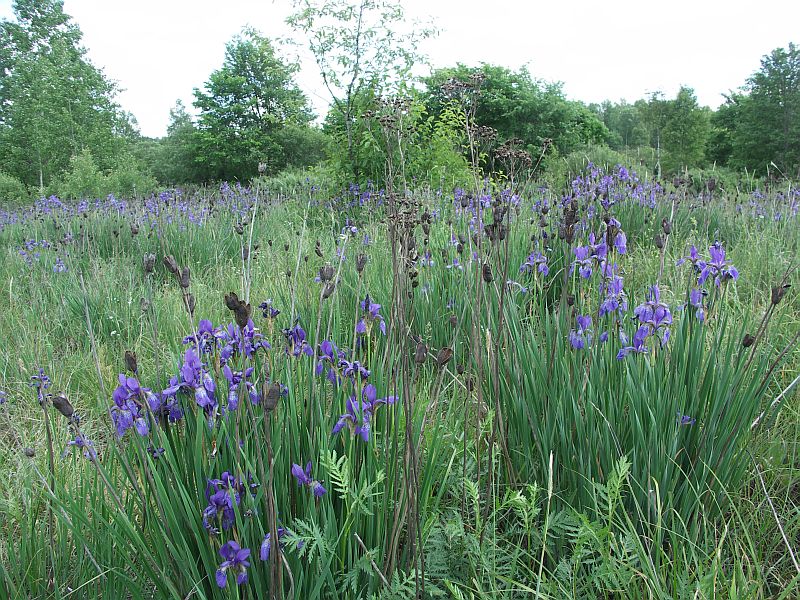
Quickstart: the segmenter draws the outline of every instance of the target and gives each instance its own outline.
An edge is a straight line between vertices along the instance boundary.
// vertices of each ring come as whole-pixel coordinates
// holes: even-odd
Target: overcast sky
[[[605,0],[498,0],[477,2],[473,0],[402,0],[409,17],[432,18],[442,33],[424,46],[433,67],[486,62],[514,68],[527,64],[534,77],[562,82],[567,97],[593,103],[606,99],[633,101],[657,89],[672,97],[681,85],[693,86],[701,103],[716,108],[723,100],[722,94],[740,86],[759,66],[761,57],[775,48],[800,42],[800,0]],[[178,98],[191,107],[194,87],[201,87],[211,72],[222,65],[225,43],[248,24],[270,37],[285,37],[291,33],[283,21],[292,8],[289,0],[135,0],[65,0],[65,10],[82,29],[89,58],[120,86],[119,104],[135,115],[144,136],[164,135],[170,109]],[[307,51],[297,49],[303,67],[297,81],[321,115],[330,101]],[[0,18],[12,17],[11,0],[0,0]]]

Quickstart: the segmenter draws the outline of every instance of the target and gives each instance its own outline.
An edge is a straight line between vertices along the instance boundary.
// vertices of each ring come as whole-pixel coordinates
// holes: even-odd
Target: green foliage
[[[253,29],[246,29],[227,45],[223,66],[212,74],[202,90],[195,89],[195,106],[200,112],[196,135],[192,133],[185,115],[177,108],[174,114],[172,135],[178,140],[176,146],[182,150],[188,140],[196,141],[195,162],[202,166],[204,179],[245,181],[257,174],[259,164],[263,162],[268,173],[273,174],[286,167],[307,165],[320,153],[315,147],[318,137],[298,135],[298,128],[307,126],[312,117],[306,98],[293,81],[299,66],[281,59],[271,42]]]
[[[28,190],[24,184],[16,178],[12,176],[0,171],[0,205],[7,206],[21,203],[29,198]]]
[[[108,176],[108,190],[119,198],[134,198],[147,196],[157,188],[158,182],[154,177],[146,173],[144,165],[131,156],[120,158]]]
[[[338,158],[348,175],[358,181],[371,169],[363,164],[360,150],[369,142],[369,136],[360,135],[355,126],[367,98],[408,91],[412,68],[424,62],[418,48],[421,41],[435,34],[433,28],[416,23],[407,23],[401,3],[396,0],[293,0],[295,11],[286,21],[303,38],[315,59],[324,83],[333,101],[328,119],[334,139],[343,150]]]
[[[0,61],[5,71],[0,84],[0,166],[27,184],[43,188],[70,166],[70,158],[84,147],[90,147],[101,168],[110,168],[124,143],[119,133],[130,129],[125,116],[114,102],[115,86],[85,58],[85,49],[80,46],[82,34],[79,29],[63,11],[63,3],[56,0],[37,1],[17,0],[13,3],[16,21],[3,21],[0,26]]]
[[[665,155],[663,163],[664,168],[667,173],[675,173],[688,166],[702,166],[705,158],[705,150],[710,131],[709,110],[699,107],[693,90],[682,86],[675,99],[664,104],[664,120],[661,132],[661,139]]]
[[[53,193],[64,199],[95,199],[103,197],[108,193],[108,180],[98,167],[90,151],[86,149],[72,157],[70,164],[70,168],[54,186]]]
[[[559,152],[567,153],[584,144],[605,142],[610,133],[598,116],[580,103],[567,100],[559,84],[549,83],[534,79],[525,67],[515,72],[504,67],[486,64],[477,69],[460,64],[452,68],[437,69],[432,75],[424,80],[429,98],[429,109],[433,115],[439,115],[448,102],[440,87],[449,80],[468,81],[476,72],[484,76],[475,117],[476,124],[496,128],[500,142],[516,137],[522,139],[527,149],[533,154],[538,155],[545,139],[552,139]]]
[[[800,165],[800,91],[800,47],[790,43],[788,49],[778,48],[762,58],[761,68],[748,79],[743,94],[732,94],[720,111],[723,115],[718,123],[726,134],[721,145],[723,154],[729,154],[732,166],[765,173],[773,162],[785,177],[797,176]]]

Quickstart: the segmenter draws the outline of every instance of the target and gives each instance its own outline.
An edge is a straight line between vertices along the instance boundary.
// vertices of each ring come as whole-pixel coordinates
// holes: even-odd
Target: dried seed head
[[[472,392],[474,388],[474,378],[470,373],[465,379],[465,384],[468,392]]]
[[[465,368],[463,364],[458,364],[456,368],[456,370],[457,374],[461,375],[465,372]]]
[[[368,258],[366,254],[362,253],[357,255],[356,260],[356,269],[359,274],[362,273],[366,265]]]
[[[35,450],[30,447],[26,447],[23,449],[23,453],[26,457],[31,458],[35,457]]]
[[[136,375],[138,371],[138,367],[137,358],[135,352],[126,349],[124,356],[125,363],[128,370]]]
[[[245,328],[248,324],[252,310],[251,305],[241,302],[237,308],[234,312],[235,321],[240,328]]]
[[[493,281],[493,277],[491,267],[489,263],[484,263],[482,269],[482,276],[485,283],[490,283]]]
[[[151,307],[151,301],[144,297],[143,296],[140,300],[140,309],[142,313],[146,313]]]
[[[456,315],[451,315],[449,319],[449,320],[451,327],[455,328],[456,327],[458,323],[458,317],[457,319]]]
[[[267,412],[270,412],[275,409],[279,400],[281,392],[280,384],[276,383],[272,383],[263,395],[264,401],[264,407]]]
[[[239,306],[240,302],[236,293],[235,292],[231,292],[224,295],[224,302],[226,306],[229,310],[234,311]]]
[[[420,365],[424,363],[427,357],[428,351],[427,347],[424,343],[420,341],[416,346],[414,359],[416,364]]]
[[[69,419],[73,416],[74,412],[74,408],[65,394],[61,393],[53,396],[52,401],[53,406],[65,417]]]
[[[156,258],[154,253],[145,253],[143,257],[143,267],[145,274],[149,274],[153,272]]]
[[[437,364],[440,368],[445,366],[451,359],[453,355],[453,350],[448,347],[444,347],[439,350],[436,358]]]
[[[181,271],[179,278],[179,283],[182,289],[188,289],[190,285],[190,270],[188,266],[185,266]]]
[[[234,226],[235,232],[240,235],[243,235],[244,229],[243,225],[240,223],[236,223]]]
[[[655,246],[659,249],[663,249],[664,247],[664,240],[661,234],[656,234],[653,241]]]
[[[193,316],[195,311],[196,305],[196,300],[193,294],[189,293],[186,296],[186,306],[189,314]]]
[[[334,275],[334,270],[331,264],[325,264],[319,271],[319,275],[320,281],[324,282],[328,282],[332,279]]]
[[[748,348],[752,346],[753,345],[755,341],[755,337],[748,333],[746,333],[743,338],[741,342],[741,343],[744,348]]]
[[[331,282],[330,282],[328,283],[327,283],[323,290],[322,295],[322,299],[325,300],[329,298],[333,293],[335,290],[335,283]]]
[[[136,236],[139,232],[139,227],[135,223],[131,223],[130,225],[130,229],[132,236]]]
[[[662,229],[665,235],[671,235],[672,225],[671,221],[665,218],[663,219],[662,220]]]
[[[180,269],[176,260],[173,255],[169,255],[164,257],[163,261],[168,271],[177,277],[180,273]]]
[[[569,294],[568,296],[567,294],[567,305],[571,307],[575,304],[575,297],[573,294]]]
[[[315,244],[315,250],[314,248],[315,253],[319,258],[323,258],[323,254],[319,240],[317,240]]]
[[[771,291],[771,301],[772,305],[776,305],[780,303],[783,298],[788,290],[791,284],[786,284],[779,286],[774,286]]]

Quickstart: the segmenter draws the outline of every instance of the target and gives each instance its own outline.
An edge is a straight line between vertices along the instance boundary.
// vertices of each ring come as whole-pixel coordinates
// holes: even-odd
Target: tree
[[[667,171],[674,172],[684,167],[701,166],[705,158],[705,151],[710,132],[710,111],[699,106],[693,89],[686,87],[681,87],[675,99],[664,103],[662,135],[663,148],[665,152],[664,166]]]
[[[115,86],[85,58],[85,49],[80,46],[82,34],[79,29],[63,11],[63,3],[59,0],[15,0],[13,8],[16,21],[1,21],[0,26],[0,160],[3,169],[30,185],[39,185],[40,189],[69,167],[71,158],[89,147],[101,168],[110,168],[124,142],[122,135],[130,131],[130,123],[114,103]]]
[[[633,147],[634,148],[647,145],[648,141],[647,137],[648,133],[640,110],[634,105],[629,104],[624,101],[616,104],[605,100],[602,104],[589,106],[598,115],[609,130],[609,146],[616,150],[621,150]]]
[[[460,64],[455,67],[436,70],[424,80],[429,98],[429,111],[438,116],[449,101],[441,86],[450,80],[468,81],[474,75],[479,73],[484,76],[475,119],[478,124],[497,129],[499,141],[515,138],[521,139],[533,154],[539,151],[545,139],[552,139],[556,148],[562,153],[567,153],[586,143],[604,143],[608,137],[609,132],[598,116],[581,103],[566,100],[559,84],[534,79],[525,67],[516,72],[501,66],[485,64],[477,69]]]
[[[223,67],[211,74],[203,90],[195,89],[195,106],[200,112],[197,135],[197,162],[202,165],[205,178],[222,180],[247,179],[257,174],[258,163],[266,163],[268,172],[273,173],[287,166],[287,158],[280,140],[280,132],[287,126],[307,127],[313,117],[306,98],[293,81],[298,68],[297,64],[285,62],[278,56],[271,42],[249,27],[227,44]],[[188,124],[184,116],[176,114],[173,133],[177,135],[188,135]]]
[[[171,184],[175,184],[191,182],[196,183],[202,181],[201,165],[197,163],[197,158],[199,138],[197,129],[189,113],[181,100],[177,100],[175,105],[170,111],[170,119],[167,130],[167,135],[161,142],[159,156],[160,170],[155,174],[160,181]]]
[[[362,174],[356,151],[361,131],[356,124],[360,98],[399,92],[407,82],[413,66],[424,61],[418,50],[419,43],[435,33],[434,29],[406,22],[404,11],[397,0],[294,0],[295,11],[286,22],[304,37],[316,61],[325,86],[333,102],[331,110],[338,114],[328,122],[340,122],[351,174],[357,181]]]
[[[787,175],[795,173],[800,165],[800,48],[790,43],[788,49],[779,48],[761,59],[761,68],[748,79],[743,94],[729,100],[728,104],[735,105],[739,117],[733,125],[733,142],[732,163],[736,166],[759,170],[767,169],[773,161]]]

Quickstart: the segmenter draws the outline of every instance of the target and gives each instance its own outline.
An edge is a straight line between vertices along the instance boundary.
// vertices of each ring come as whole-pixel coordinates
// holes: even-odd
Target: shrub
[[[23,183],[11,175],[0,172],[0,205],[13,204],[17,204],[25,202],[29,197],[28,191]]]

